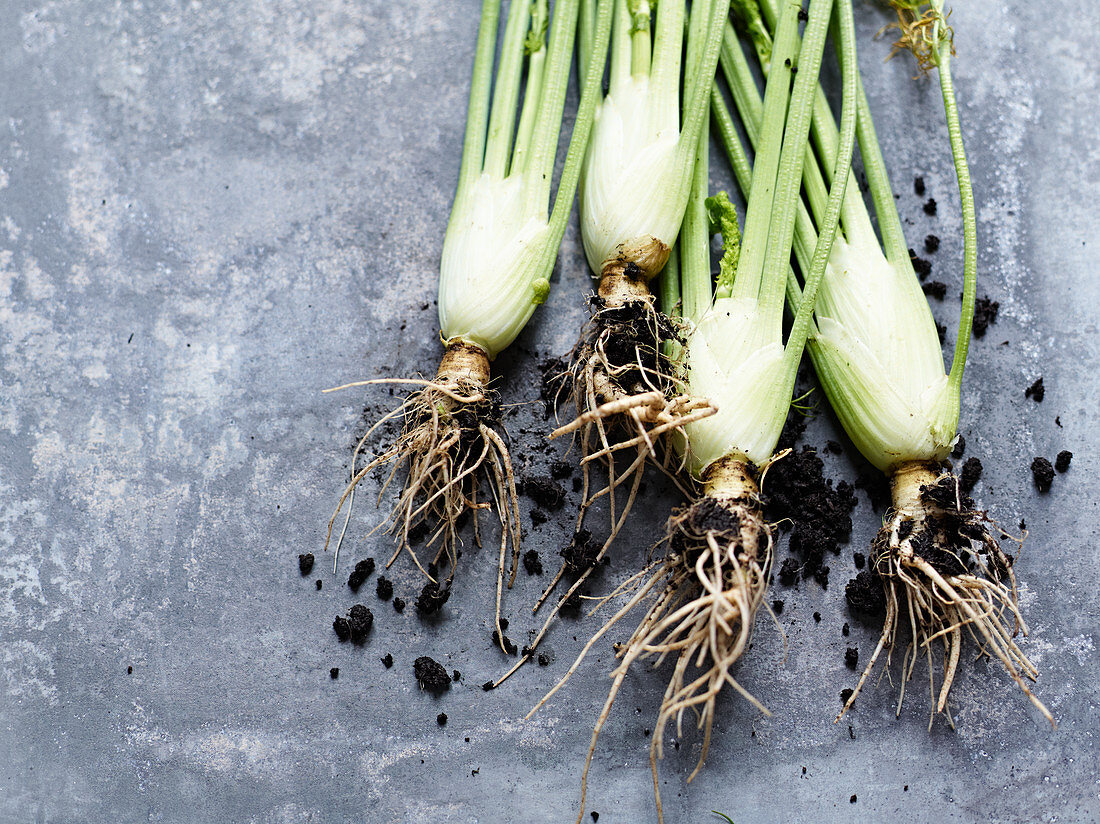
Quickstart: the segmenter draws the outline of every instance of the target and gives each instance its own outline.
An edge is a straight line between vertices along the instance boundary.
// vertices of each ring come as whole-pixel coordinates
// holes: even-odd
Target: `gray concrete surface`
[[[355,378],[432,371],[439,355],[433,301],[441,239],[455,183],[478,4],[360,0],[146,0],[8,0],[0,6],[0,821],[7,822],[572,822],[588,734],[608,684],[609,648],[587,661],[570,687],[530,723],[521,718],[575,652],[594,621],[563,622],[547,642],[556,660],[487,695],[477,686],[508,663],[489,641],[494,552],[468,548],[444,621],[428,625],[377,602],[370,582],[357,600],[342,583],[353,559],[389,552],[388,539],[364,537],[378,516],[369,504],[357,509],[341,576],[298,577],[296,554],[320,550],[325,522],[339,494],[364,402],[379,410],[392,401],[382,389],[321,396],[320,389]],[[954,731],[938,719],[930,732],[921,668],[898,720],[893,685],[871,688],[845,724],[832,725],[840,690],[855,680],[841,660],[848,643],[868,655],[875,634],[859,624],[843,639],[843,586],[877,522],[862,494],[851,544],[833,564],[833,586],[784,590],[783,636],[763,617],[738,677],[775,712],[767,719],[740,700],[724,699],[707,769],[686,786],[701,740],[690,728],[661,766],[669,823],[717,821],[715,808],[737,821],[1085,822],[1100,818],[1097,748],[1096,461],[1098,347],[1096,258],[1100,165],[1096,141],[1099,13],[1091,0],[955,4],[956,76],[979,207],[982,291],[1001,302],[1000,321],[973,349],[962,417],[970,453],[986,462],[977,498],[1008,525],[1025,517],[1032,532],[1018,567],[1033,635],[1023,645],[1042,670],[1036,690],[1061,723],[1053,733],[994,664],[967,662],[953,694]],[[933,230],[945,240],[933,264],[955,293],[960,269],[959,217],[935,85],[911,80],[910,62],[881,63],[888,45],[871,37],[889,18],[881,8],[858,4],[863,68],[912,246]],[[575,225],[565,237],[552,296],[498,369],[520,464],[539,467],[545,422],[532,397],[536,358],[568,349],[582,320],[583,260]],[[646,746],[664,674],[641,670],[627,681],[594,765],[589,800],[603,824],[654,819]],[[636,566],[674,498],[656,480],[598,589],[607,589]],[[359,599],[379,616],[364,649],[337,644],[330,621]],[[438,700],[416,689],[411,661],[428,652],[464,676]],[[1046,497],[1035,494],[1026,466],[1067,446],[1077,458]],[[524,613],[541,581],[522,575],[506,603],[519,639],[534,622]],[[563,515],[528,534],[549,565],[570,530]],[[919,172],[940,204],[937,219],[924,217],[911,186]],[[390,575],[408,599],[418,576],[403,562]],[[1048,389],[1042,405],[1024,399],[1023,388],[1041,373]],[[810,425],[811,442],[837,436],[825,411]],[[856,477],[850,457],[827,457],[834,478]],[[954,297],[934,308],[953,330]]]

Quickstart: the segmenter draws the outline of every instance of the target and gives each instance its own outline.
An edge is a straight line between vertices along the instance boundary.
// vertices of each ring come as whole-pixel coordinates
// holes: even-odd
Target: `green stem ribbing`
[[[496,86],[493,95],[483,166],[483,172],[498,178],[505,177],[511,148],[516,109],[520,91],[525,50],[525,42],[532,5],[529,1],[511,4],[507,20],[497,74]],[[523,104],[525,110],[533,102],[537,103],[538,98],[529,87]]]
[[[682,316],[696,324],[712,305],[713,297],[710,258],[708,218],[705,201],[709,193],[709,134],[703,132],[697,141],[696,158],[691,187],[680,232],[680,285],[683,303]]]
[[[459,178],[455,203],[459,204],[464,202],[467,190],[481,173],[483,164],[495,48],[499,15],[499,0],[483,0],[476,49]]]

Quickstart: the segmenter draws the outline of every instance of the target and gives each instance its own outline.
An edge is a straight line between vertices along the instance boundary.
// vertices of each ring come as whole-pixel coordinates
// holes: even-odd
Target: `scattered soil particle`
[[[377,582],[376,589],[376,593],[379,598],[384,601],[388,601],[393,595],[394,589],[393,584],[389,579],[384,576],[380,576]]]
[[[813,614],[813,618],[815,622],[816,623],[820,623],[822,619],[820,612],[815,611]]]
[[[933,216],[937,215],[937,204],[935,199],[930,197],[924,204],[923,209],[926,215]]]
[[[457,682],[461,680],[461,672],[455,669],[452,673],[452,681]]]
[[[573,465],[561,460],[556,460],[551,463],[550,470],[552,478],[560,480],[570,476],[573,471]]]
[[[557,510],[563,505],[565,498],[565,491],[562,486],[550,477],[542,476],[534,476],[523,479],[523,493],[538,505],[549,510]]]
[[[448,717],[446,713],[441,712],[437,716],[437,723],[439,726],[443,726],[447,725]]]
[[[430,523],[426,520],[421,520],[410,527],[408,534],[408,542],[410,546],[419,545],[427,536],[430,530]]]
[[[1074,454],[1068,450],[1063,450],[1058,453],[1053,467],[1060,473],[1066,472],[1069,468]]]
[[[375,571],[375,562],[373,558],[368,558],[358,562],[350,575],[347,583],[353,592],[357,592],[364,582]]]
[[[960,475],[960,484],[961,488],[965,493],[969,494],[982,476],[983,468],[981,461],[976,457],[970,457],[964,463]]]
[[[951,454],[953,458],[957,459],[962,457],[965,452],[966,445],[965,436],[959,435]]]
[[[393,606],[396,612],[403,613],[406,604],[405,600],[400,597],[395,597],[393,600]]]
[[[858,571],[864,568],[866,562],[866,558],[864,554],[860,552],[853,552],[853,561]]]
[[[323,583],[321,579],[316,579],[315,584],[316,590],[320,591],[322,589]]]
[[[440,587],[439,582],[429,581],[423,588],[416,602],[416,609],[419,616],[431,616],[440,610],[450,597],[450,589],[446,587]]]
[[[932,268],[931,262],[918,256],[914,249],[910,248],[909,253],[912,266],[919,279],[923,281],[931,274]]]
[[[867,464],[865,469],[860,471],[854,486],[864,491],[867,495],[873,512],[878,512],[889,506],[891,500],[889,484],[884,474]]]
[[[844,658],[846,666],[851,669],[855,669],[858,663],[858,649],[849,646],[846,650]]]
[[[536,528],[549,520],[549,515],[541,510],[539,509],[533,509],[530,514],[532,526]]]
[[[339,667],[332,667],[329,672],[330,676],[330,679],[334,680],[338,679],[339,675]]]
[[[351,640],[353,644],[362,645],[365,641],[373,625],[373,612],[362,604],[356,604],[349,609],[347,621]]]
[[[947,287],[944,282],[936,280],[927,282],[922,285],[922,289],[925,295],[934,299],[942,301],[945,298]]]
[[[451,680],[445,668],[439,663],[430,657],[426,656],[420,656],[414,662],[414,675],[421,689],[436,693],[448,690],[451,684]]]
[[[1060,428],[1063,428],[1063,424],[1062,426],[1060,419],[1060,416],[1056,416],[1055,421],[1056,425]]]
[[[859,572],[856,577],[848,582],[845,592],[846,598],[850,608],[855,612],[870,616],[880,616],[885,614],[886,604],[884,591],[878,576],[868,568]]]
[[[394,661],[391,653],[387,653],[384,657],[380,659],[384,665],[386,669],[392,668]]]
[[[938,251],[941,242],[939,237],[933,233],[926,236],[924,243],[924,251],[929,254],[934,254]]]
[[[1050,490],[1054,477],[1054,468],[1049,460],[1044,457],[1035,457],[1031,464],[1031,470],[1036,487],[1040,492],[1045,493]]]
[[[537,657],[537,662],[539,666],[545,667],[550,664],[550,658],[546,654],[540,653]]]
[[[574,477],[572,481],[572,488],[574,493],[580,492],[583,486],[582,478],[578,477]]]
[[[842,454],[843,448],[839,442],[834,440],[828,440],[825,447],[826,451],[836,455]]]
[[[939,340],[942,346],[946,339],[947,328],[945,324],[935,323]]]
[[[569,545],[562,550],[560,554],[564,561],[566,572],[574,576],[578,576],[594,565],[597,556],[601,548],[599,542],[593,538],[590,531],[581,529],[574,534]]]
[[[334,619],[333,628],[335,633],[340,642],[346,642],[350,637],[350,629],[349,624],[346,618],[338,616]]]
[[[500,636],[497,630],[494,629],[492,635],[493,646],[499,649],[502,645],[505,652],[509,655],[515,656],[518,652],[518,646],[506,635]]]
[[[840,691],[840,699],[842,703],[846,703],[853,693],[853,689],[849,688],[846,688]]]
[[[494,681],[490,680],[483,683],[481,687],[483,691],[490,691],[494,689]]]
[[[857,796],[856,794],[852,794],[850,798],[850,803],[853,804],[857,803]]]
[[[791,586],[797,583],[799,572],[799,564],[792,558],[787,558],[782,562],[779,573],[779,579],[781,584],[785,586]]]
[[[1045,390],[1043,377],[1041,376],[1031,384],[1024,392],[1025,397],[1031,398],[1038,403],[1042,403],[1045,397]]]
[[[823,587],[827,587],[829,568],[823,563],[826,552],[839,553],[839,545],[849,539],[852,526],[851,513],[856,501],[852,487],[842,480],[834,489],[832,479],[825,480],[823,462],[813,447],[806,446],[773,465],[769,471],[766,492],[766,505],[769,518],[776,521],[788,518],[793,525],[789,548],[801,560],[801,577],[816,579]],[[788,585],[792,570],[785,560],[780,570],[780,582]]]
[[[524,568],[528,575],[542,575],[544,570],[539,553],[533,549],[528,549],[523,556],[523,562]]]
[[[133,666],[131,665],[127,667],[127,674],[133,674]]]
[[[598,822],[600,814],[596,811],[592,811],[590,814],[593,822]]]
[[[781,599],[774,599],[772,606],[773,612],[777,615],[782,614],[785,606],[785,602]]]
[[[298,554],[298,565],[301,576],[308,576],[314,567],[315,557],[312,553]]]
[[[923,176],[914,176],[914,191],[917,196],[923,196],[926,190]]]
[[[850,633],[850,628],[849,623],[845,622],[842,627],[841,633],[845,637],[849,637]]]
[[[982,338],[986,333],[988,327],[996,323],[999,310],[999,302],[990,300],[987,295],[976,299],[972,330],[975,337]]]

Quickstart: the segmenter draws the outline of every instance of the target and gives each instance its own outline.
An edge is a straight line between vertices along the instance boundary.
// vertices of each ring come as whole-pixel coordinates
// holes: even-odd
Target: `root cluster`
[[[446,584],[453,578],[457,557],[458,531],[467,516],[473,514],[475,542],[480,545],[478,515],[482,509],[496,508],[502,528],[497,587],[497,624],[509,542],[513,547],[510,586],[516,574],[520,533],[517,492],[509,451],[500,431],[500,403],[496,393],[488,388],[489,364],[484,351],[460,341],[449,345],[434,380],[376,380],[347,385],[354,386],[386,383],[419,387],[403,403],[372,426],[355,447],[352,476],[329,523],[326,549],[336,520],[346,501],[349,507],[337,543],[334,568],[351,513],[355,489],[367,475],[383,467],[390,467],[379,494],[379,500],[401,472],[404,476],[401,491],[388,517],[378,526],[396,536],[397,546],[386,567],[390,566],[403,551],[407,551],[418,568],[438,584],[439,568],[447,568]],[[369,439],[383,423],[398,417],[403,420],[402,432],[392,444],[360,467],[360,458]],[[411,545],[426,536],[426,545],[436,550],[427,568]],[[488,501],[483,496],[485,485],[489,491]]]
[[[977,645],[979,654],[996,658],[1041,713],[1054,725],[1052,715],[1032,693],[1027,681],[1035,681],[1038,671],[1014,641],[1017,634],[1028,632],[1019,608],[1016,581],[1011,559],[1004,553],[995,534],[1008,538],[962,490],[958,479],[949,471],[923,464],[900,469],[893,478],[893,507],[872,546],[872,573],[881,580],[885,601],[870,607],[885,614],[881,637],[855,689],[847,700],[837,720],[849,710],[885,649],[888,668],[899,627],[908,625],[912,638],[903,656],[901,686],[897,709],[899,715],[906,685],[919,658],[928,658],[930,687],[936,712],[947,712],[947,699],[958,669],[965,631]],[[937,691],[933,658],[937,646],[943,649],[942,679]],[[869,599],[854,592],[850,584],[849,601],[867,611]]]
[[[760,501],[746,467],[740,466],[751,486],[730,494],[708,487],[706,497],[669,519],[667,557],[635,576],[620,588],[637,587],[635,594],[590,640],[560,682],[546,695],[532,713],[563,686],[595,643],[636,606],[657,593],[631,637],[614,649],[621,662],[612,673],[613,683],[594,730],[582,778],[581,813],[583,817],[588,774],[600,734],[630,667],[639,659],[654,659],[655,668],[671,657],[673,669],[660,706],[650,748],[650,760],[659,820],[663,820],[657,774],[657,760],[663,757],[664,733],[669,723],[675,721],[678,736],[682,734],[683,715],[691,709],[704,733],[702,752],[689,781],[698,773],[707,757],[718,695],[727,684],[766,714],[767,710],[739,684],[730,671],[748,646],[755,614],[764,600],[771,557],[771,531],[760,515]]]

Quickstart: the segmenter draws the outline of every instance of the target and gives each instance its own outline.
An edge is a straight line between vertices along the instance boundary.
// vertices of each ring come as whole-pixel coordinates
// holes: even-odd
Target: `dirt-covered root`
[[[947,699],[958,668],[965,629],[978,645],[979,652],[998,659],[1035,707],[1054,725],[1054,718],[1027,685],[1037,677],[1037,669],[1013,640],[1017,634],[1028,632],[1019,608],[1012,560],[1002,551],[997,536],[1008,538],[962,490],[957,476],[937,465],[920,463],[903,466],[891,478],[893,506],[872,546],[872,572],[848,585],[848,601],[856,611],[885,613],[881,637],[859,680],[836,720],[848,712],[885,649],[888,667],[899,627],[908,626],[912,637],[903,657],[900,695],[896,711],[900,714],[905,688],[920,657],[927,658],[935,712],[947,712]],[[937,647],[943,648],[942,682],[936,690],[933,658]],[[880,579],[885,597],[881,600],[868,588],[875,585],[871,577]]]
[[[476,346],[457,341],[448,345],[434,380],[371,380],[347,386],[393,383],[418,387],[400,406],[370,428],[358,444],[354,453],[352,476],[329,523],[326,550],[332,537],[333,526],[346,501],[349,507],[337,542],[336,557],[350,518],[355,488],[369,473],[386,466],[390,468],[381,490],[383,494],[401,471],[404,475],[402,490],[389,516],[380,526],[396,536],[397,546],[386,567],[392,564],[404,549],[421,571],[435,580],[411,546],[410,536],[427,535],[426,546],[436,546],[433,567],[448,569],[446,581],[454,576],[459,525],[468,513],[474,516],[475,540],[480,541],[477,517],[481,510],[495,507],[502,526],[497,588],[498,623],[508,544],[513,546],[510,583],[516,575],[520,535],[517,492],[509,451],[501,433],[501,406],[496,393],[488,387],[490,372],[487,354]],[[367,442],[381,424],[400,415],[404,427],[395,442],[362,466],[359,461]],[[487,485],[490,501],[480,500]]]
[[[689,781],[699,772],[707,756],[718,695],[727,684],[766,714],[768,710],[738,683],[730,671],[748,646],[755,614],[764,600],[771,555],[771,530],[762,517],[758,489],[749,466],[741,461],[725,459],[709,469],[702,498],[670,519],[668,527],[669,554],[632,583],[638,587],[636,593],[589,641],[567,673],[533,711],[537,710],[566,682],[595,643],[653,591],[658,593],[630,638],[615,648],[621,661],[612,674],[613,684],[595,726],[582,777],[580,821],[584,813],[588,774],[600,734],[627,673],[638,659],[653,658],[657,667],[668,657],[674,661],[671,677],[661,703],[649,751],[659,822],[663,820],[656,765],[663,754],[663,736],[668,723],[675,721],[680,736],[685,712],[692,709],[704,734],[702,753]]]

